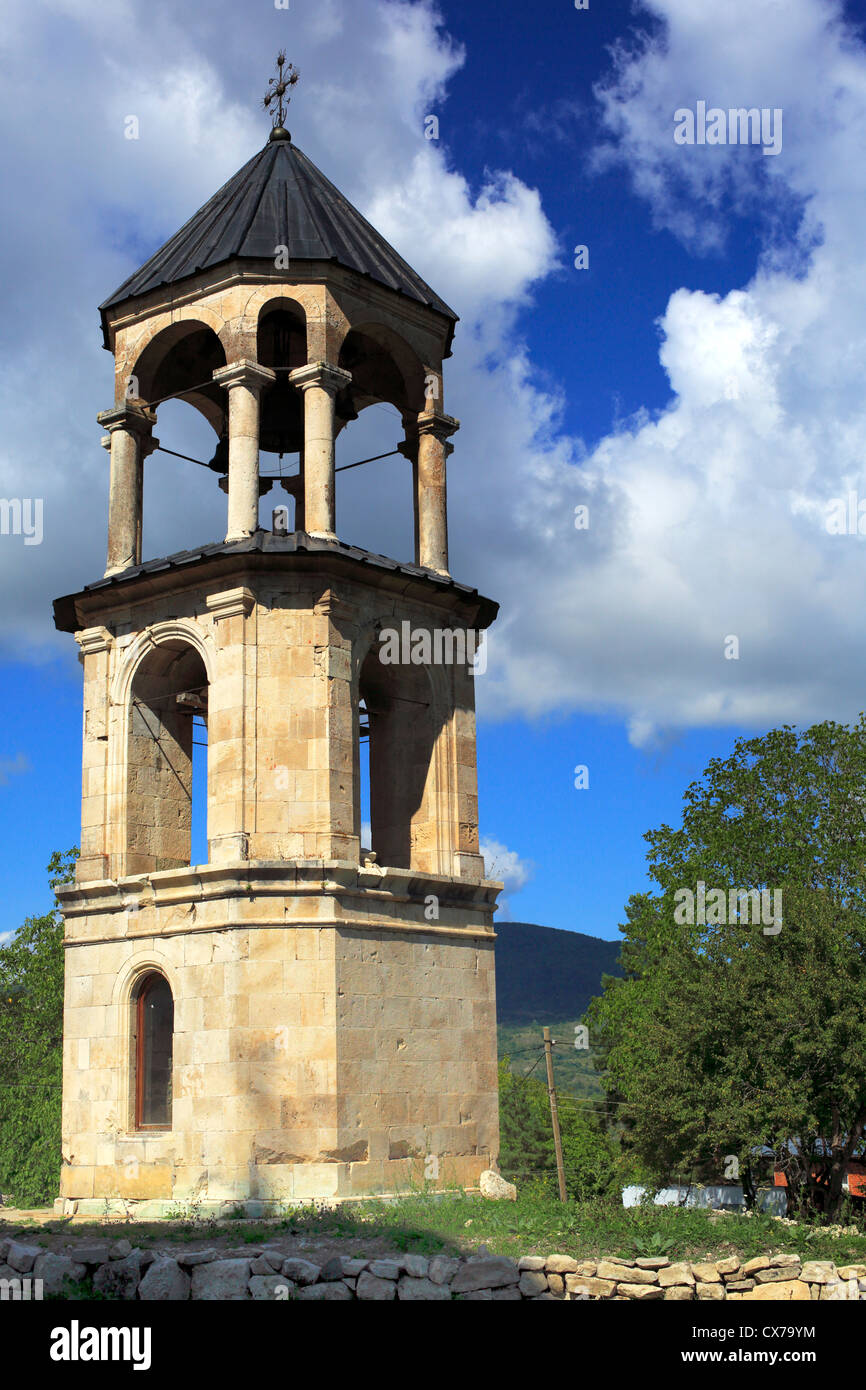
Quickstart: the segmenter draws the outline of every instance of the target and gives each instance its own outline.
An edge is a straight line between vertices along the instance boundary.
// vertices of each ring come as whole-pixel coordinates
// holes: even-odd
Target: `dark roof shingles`
[[[334,261],[431,307],[456,322],[457,316],[304,154],[288,140],[270,142],[249,161],[133,275],[99,306],[105,323],[105,310],[164,285],[175,283],[234,258],[273,259],[278,246],[287,246],[290,260]]]

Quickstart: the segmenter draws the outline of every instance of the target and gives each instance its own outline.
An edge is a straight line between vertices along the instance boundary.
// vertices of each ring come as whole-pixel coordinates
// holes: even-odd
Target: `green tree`
[[[27,1206],[45,1203],[57,1196],[61,1159],[60,1117],[61,1111],[63,993],[64,970],[62,917],[57,907],[43,916],[28,918],[9,944],[0,949],[0,1189],[19,1205]],[[72,879],[78,848],[53,855],[47,870],[52,890]]]
[[[749,1200],[774,1153],[786,1171],[791,1210],[834,1219],[840,1208],[846,1163],[863,1150],[866,1108],[866,720],[848,728],[828,721],[800,733],[788,726],[752,740],[738,740],[729,759],[711,761],[701,779],[686,790],[682,826],[648,833],[650,872],[660,891],[630,898],[623,933],[623,980],[608,978],[590,1013],[595,1038],[604,1048],[609,1098],[622,1102],[623,1146],[633,1161],[635,1174],[661,1181],[674,1177],[717,1178],[738,1168]],[[781,891],[781,923],[746,923],[731,911],[731,890]],[[684,889],[696,893],[699,882],[706,885],[709,921],[684,921]],[[709,899],[710,888],[725,890],[724,904]]]
[[[546,1084],[532,1076],[517,1076],[509,1070],[509,1058],[503,1058],[499,1066],[500,1129],[500,1165],[504,1176],[521,1187],[538,1181],[552,1194],[557,1192],[556,1165],[549,1097]],[[560,1126],[567,1191],[571,1199],[611,1198],[620,1199],[616,1145],[606,1131],[600,1115],[601,1108],[564,1096],[559,1107]]]

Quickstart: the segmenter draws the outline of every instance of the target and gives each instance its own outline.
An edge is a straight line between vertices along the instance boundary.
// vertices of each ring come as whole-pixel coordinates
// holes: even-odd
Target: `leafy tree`
[[[539,1084],[534,1078],[517,1075],[510,1070],[510,1059],[506,1057],[499,1062],[500,1163],[503,1174],[512,1181],[519,1183],[533,1176],[542,1176],[550,1172],[552,1148],[549,1111],[545,1119],[546,1089],[539,1098]]]
[[[521,1187],[538,1180],[551,1193],[557,1192],[555,1150],[548,1092],[545,1083],[531,1076],[517,1076],[509,1070],[509,1058],[504,1058],[499,1065],[500,1130],[500,1164],[504,1175]],[[567,1192],[570,1198],[585,1200],[598,1197],[619,1199],[616,1148],[606,1131],[596,1108],[563,1096],[559,1109],[560,1127]]]
[[[64,967],[62,918],[57,907],[43,916],[28,918],[8,945],[0,949],[0,1189],[21,1206],[42,1204],[57,1195],[60,1168],[63,992]],[[54,889],[73,878],[77,848],[53,855],[48,868],[50,886]]]
[[[623,1145],[641,1176],[663,1181],[672,1177],[716,1178],[739,1169],[749,1201],[775,1153],[787,1175],[790,1209],[832,1220],[840,1209],[846,1163],[864,1149],[866,1106],[866,719],[849,728],[828,721],[800,733],[789,726],[750,740],[739,740],[728,760],[712,759],[701,779],[686,790],[682,826],[647,833],[649,866],[659,892],[634,896],[628,904],[621,959],[626,978],[605,980],[603,997],[590,1006],[595,1038],[605,1049],[609,1098],[623,1102]],[[756,889],[781,891],[781,924],[737,920],[737,892]],[[727,895],[707,912],[708,922],[683,921],[683,888],[696,892],[699,881]]]

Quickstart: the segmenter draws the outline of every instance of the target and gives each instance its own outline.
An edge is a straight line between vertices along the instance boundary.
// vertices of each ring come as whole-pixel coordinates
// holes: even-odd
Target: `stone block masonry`
[[[85,1280],[106,1298],[145,1301],[351,1301],[866,1301],[866,1263],[837,1267],[832,1261],[803,1261],[795,1254],[761,1256],[742,1262],[736,1257],[714,1261],[674,1262],[661,1258],[626,1260],[616,1257],[582,1260],[561,1254],[514,1259],[482,1252],[468,1257],[402,1254],[369,1259],[334,1255],[321,1264],[268,1244],[225,1250],[136,1249],[126,1240],[70,1244],[65,1253],[48,1252],[17,1238],[0,1240],[0,1297],[15,1297],[14,1285],[25,1277],[44,1281],[46,1294],[60,1296]]]

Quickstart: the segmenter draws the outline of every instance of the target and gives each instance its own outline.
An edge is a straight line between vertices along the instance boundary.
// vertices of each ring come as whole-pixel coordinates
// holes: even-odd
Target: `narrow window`
[[[362,865],[365,857],[372,849],[372,829],[370,795],[370,723],[365,701],[361,699],[359,706],[359,757],[360,819],[360,857]]]
[[[162,975],[153,973],[146,976],[139,989],[135,1001],[135,1123],[136,1129],[167,1129],[171,1127],[172,1103],[173,1000],[170,987]]]

